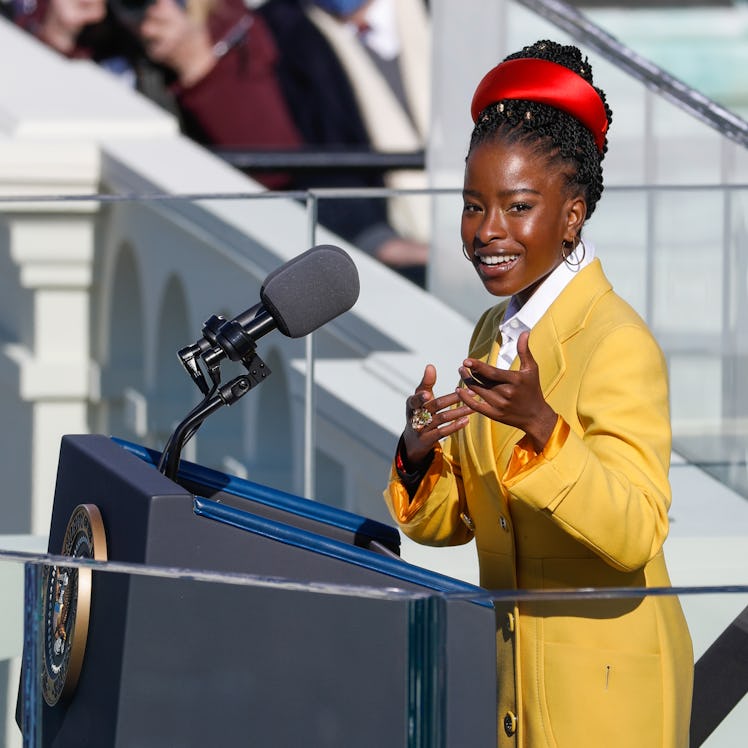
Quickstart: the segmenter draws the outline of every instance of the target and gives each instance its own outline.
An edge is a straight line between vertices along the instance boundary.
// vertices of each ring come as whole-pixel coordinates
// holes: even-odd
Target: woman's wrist
[[[211,72],[219,60],[247,39],[248,34],[254,20],[250,13],[245,13],[218,41],[212,43],[207,28],[201,29],[192,42],[192,48],[187,50],[187,54],[181,57],[180,69],[176,71],[179,77],[180,83],[184,88],[196,85]]]
[[[215,66],[217,60],[210,50],[206,54],[202,54],[193,58],[188,59],[178,72],[180,84],[185,88],[193,86],[197,84],[211,72]]]
[[[215,66],[217,59],[213,52],[211,41],[207,31],[200,30],[196,32],[194,36],[188,37],[182,45],[175,52],[171,65],[177,74],[180,84],[185,87],[194,86],[209,74]]]
[[[416,462],[411,460],[408,456],[405,447],[402,435],[398,442],[395,458],[395,467],[399,478],[404,485],[409,486],[417,486],[430,467],[434,454],[433,450],[428,453],[425,457]]]
[[[528,427],[525,432],[528,440],[537,454],[542,452],[552,435],[558,421],[558,415],[549,405],[538,418],[537,418]]]

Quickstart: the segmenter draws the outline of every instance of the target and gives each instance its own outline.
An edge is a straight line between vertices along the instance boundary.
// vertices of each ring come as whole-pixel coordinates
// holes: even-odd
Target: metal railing
[[[692,88],[649,60],[641,56],[595,24],[579,10],[560,0],[515,0],[520,4],[534,11],[571,35],[574,39],[597,52],[602,56],[664,98],[672,102],[740,145],[748,148],[748,122],[711,99]]]

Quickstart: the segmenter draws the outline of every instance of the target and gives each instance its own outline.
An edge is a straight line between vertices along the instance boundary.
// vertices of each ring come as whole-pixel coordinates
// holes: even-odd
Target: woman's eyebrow
[[[500,192],[496,193],[503,197],[510,197],[515,196],[520,194],[524,194],[541,195],[541,192],[535,189],[528,187],[519,187],[521,188],[516,188],[499,191]]]
[[[522,194],[530,194],[539,196],[543,194],[535,189],[527,187],[523,187],[521,188],[514,188],[505,190],[501,190],[495,193],[501,197],[510,197]],[[476,190],[465,188],[462,192],[463,196],[478,196],[483,193]]]

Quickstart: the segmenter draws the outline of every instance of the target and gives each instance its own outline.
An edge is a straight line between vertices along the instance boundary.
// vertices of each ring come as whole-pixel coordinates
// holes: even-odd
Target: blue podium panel
[[[62,442],[49,545],[50,553],[60,554],[70,517],[80,503],[98,507],[106,534],[109,560],[290,580],[286,587],[221,583],[97,572],[93,576],[89,632],[80,679],[71,696],[43,709],[44,746],[269,746],[494,746],[496,741],[496,613],[479,588],[408,564],[395,555],[399,536],[394,528],[192,465],[172,483],[153,466],[153,453],[100,436],[65,436]],[[327,593],[325,585],[349,586],[350,592]],[[375,594],[379,591],[402,590],[401,594]]]
[[[396,528],[352,513],[260,484],[182,460],[179,467],[178,476],[179,483],[197,495],[250,511],[254,514],[283,522],[358,546],[367,547],[380,552],[399,554],[400,536]],[[158,464],[160,453],[124,440],[113,439],[129,452],[154,466]]]

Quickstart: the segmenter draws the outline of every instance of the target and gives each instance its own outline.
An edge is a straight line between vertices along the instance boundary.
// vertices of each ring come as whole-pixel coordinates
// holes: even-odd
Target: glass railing
[[[203,562],[198,566],[84,560],[39,553],[38,541],[9,543],[5,537],[0,545],[0,569],[4,596],[2,690],[7,696],[4,745],[25,747],[95,745],[182,746],[232,746],[238,744],[434,748],[462,745],[495,746],[497,730],[511,736],[528,716],[517,709],[512,660],[501,659],[496,686],[497,647],[511,647],[523,620],[573,634],[589,623],[601,630],[623,626],[614,644],[626,640],[628,653],[637,649],[634,632],[625,628],[625,616],[682,606],[692,643],[695,677],[690,746],[737,748],[744,744],[748,706],[744,694],[748,590],[745,557],[719,579],[704,570],[692,584],[667,588],[598,588],[543,590],[485,590],[423,573],[400,560],[382,558],[367,550],[340,572],[319,549],[307,549],[301,557],[278,562],[278,574],[269,574],[264,561],[240,561],[236,570],[215,570],[202,548]],[[602,684],[587,696],[593,701],[608,688],[625,687],[626,669],[617,670],[614,652],[596,658],[591,640],[579,643],[578,658],[600,661]],[[684,725],[691,660],[688,640],[680,636],[685,656],[670,665],[683,672],[666,697],[681,700],[679,720]],[[582,664],[564,660],[557,644],[545,650],[545,668],[569,668],[568,682],[580,686]],[[555,730],[591,730],[589,720],[557,719]],[[630,716],[612,708],[607,728],[618,732]],[[557,699],[546,704],[552,723],[561,706]],[[576,686],[565,693],[572,707]],[[113,556],[116,530],[109,537]],[[744,583],[721,583],[737,576]]]
[[[741,48],[746,32],[746,10],[739,3],[732,6],[684,7],[613,7],[585,7],[581,10],[556,0],[518,0],[508,5],[524,8],[566,33],[585,48],[590,48],[617,66],[622,72],[650,85],[658,95],[681,103],[696,116],[711,122],[719,130],[734,130],[745,144],[747,131],[745,121],[738,113],[745,101],[742,87],[729,71],[743,62],[745,53]],[[700,75],[695,75],[694,58],[709,58]],[[528,31],[519,20],[523,15],[510,13],[519,22],[515,30]],[[722,71],[720,88],[714,81],[716,70]]]
[[[309,247],[329,243],[342,245],[354,259],[361,280],[360,294],[354,308],[307,336],[292,338],[277,331],[257,341],[256,354],[272,373],[240,405],[210,417],[196,438],[184,444],[184,458],[306,496],[326,496],[335,505],[366,513],[382,511],[378,498],[364,505],[346,503],[345,494],[375,495],[369,476],[352,492],[346,489],[345,463],[324,452],[315,413],[337,409],[369,443],[370,475],[385,475],[394,436],[402,429],[402,401],[420,379],[424,364],[432,360],[448,381],[462,358],[474,320],[496,300],[487,295],[459,250],[460,190],[454,187],[434,190],[171,196],[78,196],[49,201],[4,199],[0,205],[7,252],[0,305],[6,336],[5,359],[16,368],[16,389],[32,400],[58,396],[68,398],[70,408],[42,444],[55,456],[60,434],[81,431],[107,433],[161,450],[178,422],[195,406],[201,394],[194,370],[176,355],[204,337],[204,323],[214,314],[230,319],[259,302],[263,279]],[[748,189],[744,186],[630,186],[609,186],[585,231],[614,287],[645,319],[663,348],[669,364],[674,447],[679,454],[743,496],[748,496],[746,462],[748,443],[747,339],[742,322],[748,313],[748,290],[744,282],[748,252]],[[431,256],[426,273],[427,293],[320,225],[317,216],[333,200],[343,214],[361,201],[384,204],[398,199],[416,216]],[[33,412],[20,400],[8,411],[23,435],[32,428]],[[245,372],[242,364],[223,358],[221,385]],[[360,401],[361,386],[378,397],[375,412]],[[54,480],[53,458],[45,469],[47,486]],[[29,483],[13,486],[15,495],[27,495]],[[351,451],[350,464],[360,462]]]
[[[709,98],[709,92],[694,88],[631,47],[594,21],[598,17],[554,0],[530,0],[512,1],[476,0],[471,6],[480,24],[464,24],[462,4],[447,1],[434,16],[434,49],[471,49],[471,55],[437,55],[434,60],[433,134],[428,151],[429,173],[433,186],[450,186],[460,179],[471,125],[469,114],[473,91],[486,72],[506,56],[538,40],[549,39],[578,46],[591,63],[596,84],[604,90],[613,115],[604,167],[606,185],[746,183],[748,169],[744,147],[748,144],[748,124],[742,117]],[[638,11],[620,11],[634,24]],[[696,48],[689,47],[695,62],[704,59]],[[737,63],[731,69],[741,71],[743,66]]]
[[[748,119],[748,94],[741,71],[748,67],[748,4],[737,0],[736,2],[708,3],[657,4],[652,8],[640,2],[639,7],[584,7],[585,15],[640,55],[650,60],[691,87],[730,110]]]
[[[628,187],[608,186],[583,236],[593,245],[614,288],[640,313],[652,330],[667,356],[671,381],[671,410],[675,450],[689,463],[697,465],[739,494],[748,498],[748,394],[746,374],[748,343],[741,320],[748,314],[748,289],[744,282],[748,252],[748,189],[744,186],[662,186]],[[439,278],[433,293],[472,323],[495,300],[487,295],[459,250],[459,222],[462,201],[459,191],[444,189],[430,194],[435,229],[430,239],[432,258],[426,285]],[[468,342],[447,340],[441,343],[457,361]],[[429,348],[413,351],[426,363],[430,354]],[[416,385],[422,369],[415,366],[411,386]],[[402,300],[404,314],[408,300]]]
[[[14,427],[15,469],[6,469],[5,519],[20,527],[31,513],[38,538],[3,538],[3,594],[14,604],[7,616],[5,671],[9,707],[5,731],[17,742],[15,695],[21,683],[26,745],[40,745],[66,727],[59,715],[75,706],[48,707],[36,679],[22,681],[22,674],[38,672],[55,641],[46,636],[41,597],[54,621],[55,603],[41,552],[46,549],[60,435],[100,432],[160,451],[178,420],[197,402],[199,389],[175,354],[202,337],[204,322],[215,313],[231,318],[256,303],[266,275],[310,246],[330,242],[346,247],[358,267],[362,292],[353,310],[302,339],[272,333],[258,342],[258,353],[274,374],[241,404],[216,414],[184,449],[184,458],[232,476],[211,484],[222,506],[244,478],[388,523],[380,493],[402,419],[403,400],[434,356],[446,380],[464,354],[473,319],[492,302],[459,251],[460,189],[355,193],[99,196],[3,199],[3,327],[13,333],[3,352],[18,368],[18,403],[10,387],[3,398]],[[395,569],[401,562],[379,548],[374,566],[354,585],[337,571],[370,562],[372,550],[343,550],[330,541],[323,554],[336,570],[310,578],[310,566],[260,566],[256,554],[234,553],[251,565],[227,571],[200,556],[160,557],[159,564],[80,562],[93,571],[93,599],[107,600],[105,626],[91,629],[84,667],[98,661],[97,682],[72,698],[118,683],[117,712],[110,701],[93,712],[102,729],[120,731],[131,745],[163,744],[165,731],[179,729],[202,740],[218,714],[226,725],[237,715],[237,694],[259,694],[241,725],[293,746],[296,727],[273,712],[306,698],[305,729],[313,725],[321,745],[368,723],[356,698],[371,699],[370,689],[397,695],[383,744],[417,746],[478,744],[496,725],[493,656],[483,657],[495,636],[496,617],[480,601],[503,605],[521,594],[466,588],[433,572]],[[531,602],[543,608],[614,598],[679,596],[699,660],[726,630],[723,644],[738,641],[748,599],[746,557],[745,377],[746,341],[740,326],[746,306],[746,186],[608,188],[586,232],[615,287],[648,321],[665,352],[670,366],[675,460],[670,473],[674,497],[667,550],[674,590],[542,592]],[[318,225],[323,202],[409,197],[427,227],[433,269],[451,276],[445,304]],[[721,694],[715,713],[701,714],[699,728],[708,746],[738,746],[745,735],[746,702],[726,685],[702,680],[710,694]],[[333,678],[321,660],[339,647],[351,673]],[[185,514],[237,523],[208,503]],[[349,625],[324,631],[328,609],[318,601],[334,601],[334,620]],[[486,711],[465,723],[466,693]],[[303,661],[307,676],[289,689],[290,668]],[[242,365],[225,360],[224,381],[244,373]],[[467,625],[471,650],[449,638]],[[234,529],[267,535],[268,523],[245,525]],[[388,659],[377,649],[397,639],[400,649]],[[382,724],[363,731],[381,746]],[[284,535],[297,549],[311,537]],[[289,611],[312,610],[300,625]],[[466,691],[459,682],[463,665],[471,677]],[[206,650],[225,666],[206,667]],[[121,661],[124,645],[136,647],[132,659]],[[318,657],[299,661],[304,645]],[[54,402],[61,392],[67,400],[62,413]]]
[[[262,285],[268,276],[312,246],[340,244],[353,259],[362,282],[352,313],[337,305],[335,265],[316,289],[291,272],[298,296],[284,297],[293,330],[263,328],[254,353],[270,374],[254,382],[241,403],[209,418],[196,437],[184,443],[184,458],[304,496],[327,496],[332,504],[360,511],[349,496],[372,496],[370,475],[364,469],[352,487],[343,466],[374,463],[372,471],[384,475],[395,422],[401,421],[401,401],[390,376],[368,375],[382,390],[376,415],[360,407],[357,387],[366,359],[374,352],[400,352],[410,347],[401,340],[409,336],[397,324],[419,289],[317,222],[334,200],[343,213],[365,203],[361,196],[338,197],[303,193],[250,193],[171,195],[154,192],[141,195],[123,194],[3,197],[0,201],[0,218],[3,271],[0,305],[5,357],[12,380],[6,394],[9,418],[18,424],[19,434],[21,476],[13,493],[29,495],[33,463],[42,501],[54,479],[53,460],[30,456],[35,404],[62,397],[67,403],[64,414],[45,423],[49,433],[39,442],[43,455],[56,455],[61,434],[89,431],[110,434],[161,450],[178,424],[199,401],[203,386],[217,373],[221,386],[246,372],[243,364],[224,354],[217,370],[210,373],[202,356],[178,359],[177,354],[206,338],[206,321],[218,314],[229,320],[260,302]],[[346,435],[337,440],[351,455],[326,449],[317,438],[315,414],[334,408],[349,415],[332,417],[335,428],[362,430],[367,448],[362,455]],[[423,232],[428,232],[429,195],[402,195],[406,210],[419,214]],[[366,197],[366,201],[384,207],[387,193]],[[397,296],[394,304],[382,304],[388,292]],[[378,502],[368,510],[382,511]],[[431,298],[426,306],[441,306]]]
[[[748,399],[744,371],[748,349],[740,320],[747,311],[748,291],[744,282],[748,252],[746,225],[748,191],[745,187],[629,189],[609,188],[587,230],[598,246],[603,263],[617,291],[638,310],[653,330],[668,359],[671,382],[671,407],[675,448],[690,461],[704,467],[741,494],[748,497],[746,463]],[[696,216],[710,214],[712,220],[702,222]]]

